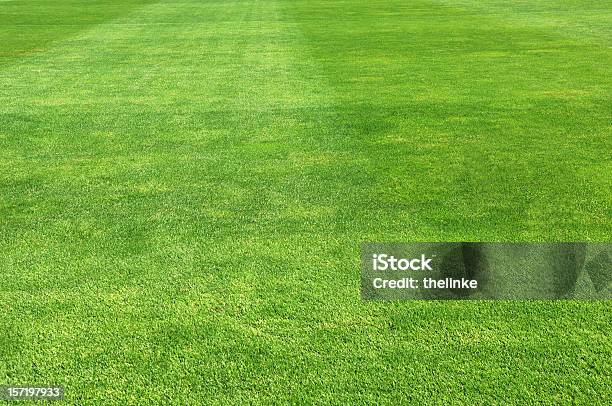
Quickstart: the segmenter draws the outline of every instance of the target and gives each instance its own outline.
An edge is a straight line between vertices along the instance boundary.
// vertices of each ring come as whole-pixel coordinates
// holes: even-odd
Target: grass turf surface
[[[61,383],[71,403],[202,402],[316,402],[350,403],[414,401],[461,402],[609,402],[612,396],[610,302],[454,302],[366,303],[359,299],[359,244],[364,241],[498,240],[503,241],[610,241],[612,8],[608,1],[411,1],[377,0],[369,2],[329,1],[60,1],[0,0],[0,384]]]

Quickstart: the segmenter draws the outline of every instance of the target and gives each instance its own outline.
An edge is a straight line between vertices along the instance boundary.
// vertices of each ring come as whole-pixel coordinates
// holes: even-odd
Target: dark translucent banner
[[[469,243],[368,243],[362,245],[361,284],[362,298],[368,300],[414,300],[472,299],[531,300],[564,299],[609,300],[612,296],[612,243],[565,242],[561,243]]]

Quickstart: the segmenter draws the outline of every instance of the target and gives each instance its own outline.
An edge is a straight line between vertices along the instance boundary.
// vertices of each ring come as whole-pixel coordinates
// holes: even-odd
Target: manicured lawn
[[[64,384],[67,402],[79,404],[288,402],[350,404],[436,401],[440,403],[543,402],[612,402],[612,305],[608,302],[362,302],[359,293],[359,245],[366,241],[611,241],[612,6],[609,1],[496,0],[424,1],[271,0],[267,1],[0,0],[0,384]]]

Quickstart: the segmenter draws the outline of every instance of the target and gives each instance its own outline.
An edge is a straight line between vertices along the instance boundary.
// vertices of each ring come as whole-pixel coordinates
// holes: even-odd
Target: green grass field
[[[57,384],[66,386],[66,401],[73,404],[319,403],[323,404],[408,403],[552,403],[609,404],[612,400],[612,306],[610,302],[362,302],[359,295],[359,244],[368,241],[610,241],[612,194],[612,3],[608,0],[531,1],[473,0],[408,1],[276,0],[260,1],[0,0],[0,384]]]

